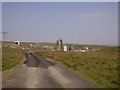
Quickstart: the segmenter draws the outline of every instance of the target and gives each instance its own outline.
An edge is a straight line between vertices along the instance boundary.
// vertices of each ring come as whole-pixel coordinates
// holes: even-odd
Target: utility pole
[[[5,41],[6,37],[6,34],[8,34],[8,32],[2,32],[3,41]]]

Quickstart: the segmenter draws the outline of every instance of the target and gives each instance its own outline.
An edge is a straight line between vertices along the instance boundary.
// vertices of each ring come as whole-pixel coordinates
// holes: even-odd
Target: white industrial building
[[[20,45],[20,41],[15,40],[14,43],[18,45]]]
[[[68,47],[66,46],[64,46],[64,51],[68,52],[66,51],[68,51]]]

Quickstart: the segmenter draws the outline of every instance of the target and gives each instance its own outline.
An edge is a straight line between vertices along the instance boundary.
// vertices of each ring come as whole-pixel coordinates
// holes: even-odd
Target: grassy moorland
[[[40,56],[50,58],[57,61],[61,62],[67,66],[68,67],[79,72],[83,75],[90,79],[91,81],[95,83],[101,87],[112,88],[118,88],[118,69],[119,71],[118,64],[118,48],[116,47],[101,47],[101,50],[97,51],[91,51],[83,53],[81,52],[61,52],[53,51],[55,52],[49,51],[39,51],[35,53],[39,55]]]
[[[21,62],[21,60],[23,60],[24,55],[24,51],[22,49],[14,48],[3,48],[2,51],[2,70],[4,71],[10,69],[15,66]]]
[[[0,47],[0,71],[2,71],[2,67],[1,69],[2,65],[2,51]]]

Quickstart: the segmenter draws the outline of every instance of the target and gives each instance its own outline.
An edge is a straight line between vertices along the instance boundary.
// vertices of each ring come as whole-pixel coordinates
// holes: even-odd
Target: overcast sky
[[[89,3],[76,2],[76,3],[71,2],[64,3],[66,2],[60,3],[52,3],[54,2],[47,3],[38,2],[40,3],[34,3],[26,2],[28,3],[22,2],[16,3],[10,2],[12,3],[4,2],[2,4],[2,29],[4,32],[8,32],[7,37],[8,38],[5,39],[14,41],[15,40],[25,41],[38,42],[56,42],[57,39],[61,38],[66,43],[72,43],[87,44],[108,45],[117,45],[118,43],[118,3],[116,2],[108,3],[110,2],[105,3],[104,1],[104,3],[96,2],[98,3],[93,2]]]

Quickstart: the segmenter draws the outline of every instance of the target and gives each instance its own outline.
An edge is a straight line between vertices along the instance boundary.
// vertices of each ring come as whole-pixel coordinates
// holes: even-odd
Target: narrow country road
[[[54,62],[50,60],[40,57],[32,53],[27,53],[26,56],[27,60],[21,65],[20,65],[13,69],[5,72],[3,72],[3,88],[96,88],[96,85],[92,84],[91,82],[80,76],[76,73],[68,69],[63,65],[59,63]]]

